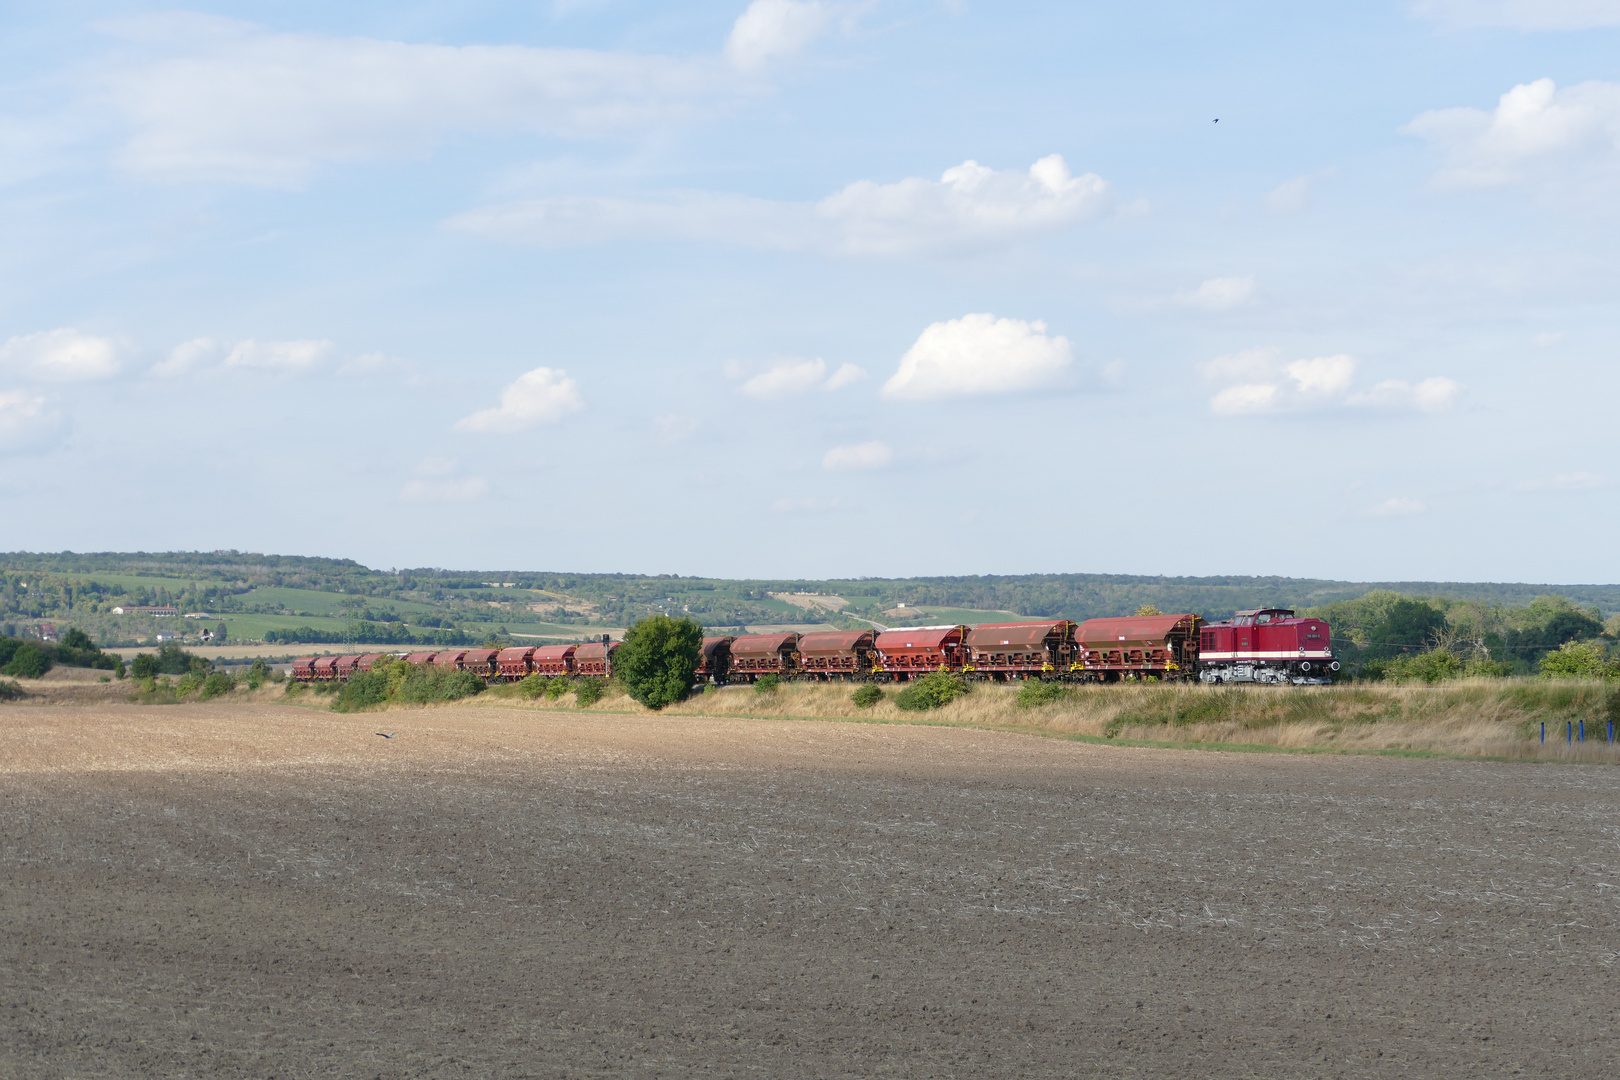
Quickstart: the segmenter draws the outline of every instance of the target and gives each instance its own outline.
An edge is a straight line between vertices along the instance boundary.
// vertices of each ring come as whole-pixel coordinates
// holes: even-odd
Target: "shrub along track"
[[[1611,1069],[1620,935],[1620,771],[1387,758],[1163,753],[945,727],[630,716],[463,706],[351,716],[274,706],[210,703],[183,707],[0,708],[0,1075],[731,1076],[1193,1076],[1602,1075]]]

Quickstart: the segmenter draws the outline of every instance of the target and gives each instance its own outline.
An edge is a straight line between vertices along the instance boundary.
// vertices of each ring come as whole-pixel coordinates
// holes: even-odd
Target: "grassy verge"
[[[1620,744],[1607,744],[1607,724],[1613,718],[1620,739],[1620,689],[1598,682],[1484,679],[1434,686],[1365,686],[1245,689],[1150,685],[1073,688],[1047,703],[1020,708],[1016,688],[980,685],[969,695],[925,714],[900,710],[893,686],[875,706],[856,706],[851,686],[786,684],[765,695],[743,686],[702,694],[664,710],[661,716],[818,719],[964,726],[1047,735],[1095,743],[1277,752],[1341,752],[1497,758],[1620,761]],[[590,711],[643,713],[631,699],[611,690]],[[556,701],[534,700],[535,708],[581,708],[570,696]],[[486,704],[529,704],[522,696],[492,693]],[[1565,724],[1578,731],[1584,721],[1587,741],[1566,743]],[[1542,722],[1547,726],[1547,743],[1538,741]]]

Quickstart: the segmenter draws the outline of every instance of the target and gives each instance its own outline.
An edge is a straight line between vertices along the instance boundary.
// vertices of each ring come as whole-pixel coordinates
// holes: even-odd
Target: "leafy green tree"
[[[627,629],[623,642],[614,657],[614,673],[631,697],[651,709],[656,710],[685,699],[690,692],[701,652],[703,629],[694,619],[656,615],[640,620]]]
[[[91,652],[100,651],[88,635],[82,629],[75,627],[67,630],[61,637],[60,644],[66,648]]]
[[[130,671],[134,678],[143,680],[153,678],[159,673],[158,660],[155,655],[148,653],[139,653],[131,660]]]
[[[971,691],[970,685],[960,677],[945,672],[937,671],[910,683],[895,698],[896,707],[906,711],[926,711],[942,707]]]
[[[1,673],[8,675],[36,679],[42,677],[53,665],[51,656],[43,649],[31,642],[23,642],[15,651]]]
[[[1541,674],[1545,677],[1554,678],[1603,679],[1620,675],[1608,661],[1602,646],[1594,642],[1584,642],[1569,641],[1542,657],[1540,663]]]
[[[859,708],[867,708],[875,705],[883,699],[884,695],[883,690],[874,684],[868,683],[858,688],[852,696],[853,703]]]

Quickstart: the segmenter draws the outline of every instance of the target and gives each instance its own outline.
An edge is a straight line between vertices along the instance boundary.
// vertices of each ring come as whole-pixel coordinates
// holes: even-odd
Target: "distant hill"
[[[374,569],[348,559],[232,552],[0,553],[0,629],[46,618],[86,627],[106,644],[152,632],[150,618],[111,615],[114,605],[143,602],[173,604],[188,612],[205,612],[228,625],[232,640],[257,640],[309,630],[340,640],[387,642],[478,639],[502,632],[567,639],[622,627],[654,611],[687,614],[714,628],[803,622],[807,609],[792,594],[842,598],[816,616],[838,625],[892,624],[898,608],[950,609],[955,617],[979,611],[1076,620],[1129,613],[1143,605],[1225,619],[1235,610],[1267,606],[1303,608],[1356,599],[1374,589],[1522,607],[1539,595],[1560,594],[1580,607],[1620,613],[1620,585],[1462,582],[1368,582],[1248,576],[1179,577],[1075,573],[903,578],[733,580],[645,574],[580,574],[526,570]]]

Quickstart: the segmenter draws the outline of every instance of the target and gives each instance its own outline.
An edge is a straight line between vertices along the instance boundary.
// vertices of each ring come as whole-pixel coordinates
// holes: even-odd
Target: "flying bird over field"
[[[378,732],[377,735],[386,739],[391,739],[398,733],[384,733]]]

